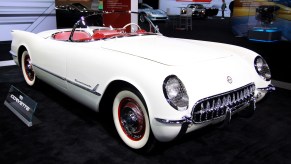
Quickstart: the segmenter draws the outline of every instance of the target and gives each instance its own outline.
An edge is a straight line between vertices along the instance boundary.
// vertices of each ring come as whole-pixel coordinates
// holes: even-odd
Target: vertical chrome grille
[[[194,123],[201,123],[215,119],[222,117],[225,115],[227,110],[235,111],[237,109],[247,104],[253,99],[255,90],[255,86],[253,82],[249,84],[234,90],[217,95],[202,99],[197,102],[193,107],[192,114],[192,118]]]

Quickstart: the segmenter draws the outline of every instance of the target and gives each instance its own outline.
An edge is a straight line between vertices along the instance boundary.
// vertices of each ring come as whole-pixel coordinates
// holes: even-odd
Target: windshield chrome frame
[[[86,16],[82,16],[74,25],[72,29],[72,31],[69,38],[69,41],[74,41],[73,38],[74,33],[78,27],[83,26],[85,27],[81,29],[83,29],[91,35],[93,34],[95,29],[89,28],[92,27],[86,24],[87,18],[100,15],[103,16],[104,14],[121,13],[138,14],[138,12],[103,12],[101,13],[95,13],[91,15]],[[146,31],[153,34],[162,35],[159,30],[158,26],[153,23],[146,15],[145,18],[148,21],[143,23],[148,23],[150,31]],[[104,26],[104,23],[103,26],[96,26],[102,28],[106,28],[114,30],[115,29],[122,29],[120,28],[114,28],[110,25],[111,26]],[[124,34],[128,34],[123,36],[132,36],[135,34],[130,32]],[[153,32],[152,30],[153,28]],[[135,35],[137,35],[136,33]]]

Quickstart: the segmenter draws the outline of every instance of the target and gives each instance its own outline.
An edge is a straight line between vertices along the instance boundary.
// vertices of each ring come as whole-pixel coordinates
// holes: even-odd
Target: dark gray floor
[[[11,164],[17,163],[21,164],[42,163],[68,163],[72,164],[87,163],[166,163],[192,163],[207,164],[211,163],[222,164],[269,163],[279,163],[286,164],[291,162],[291,102],[291,91],[279,89],[269,95],[263,102],[258,104],[255,114],[250,118],[234,117],[229,125],[223,128],[216,126],[209,127],[192,133],[185,136],[179,140],[159,145],[155,153],[148,155],[143,155],[130,150],[121,142],[113,127],[109,124],[98,114],[72,100],[44,83],[42,83],[36,88],[31,88],[26,85],[19,70],[16,66],[0,67],[0,103],[0,137],[0,163]],[[26,94],[38,103],[37,109],[34,115],[42,122],[29,128],[15,116],[3,103],[6,97],[11,84]]]

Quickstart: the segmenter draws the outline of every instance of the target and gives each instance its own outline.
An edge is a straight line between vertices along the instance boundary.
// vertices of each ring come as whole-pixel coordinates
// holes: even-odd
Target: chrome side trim
[[[39,69],[52,75],[71,84],[76,86],[82,89],[92,93],[93,94],[98,95],[96,96],[101,96],[101,94],[97,92],[96,91],[96,90],[99,85],[98,83],[93,89],[88,88],[77,83],[69,80],[65,78],[55,74],[49,71],[38,66],[33,64],[33,66],[38,68]],[[89,86],[91,87],[90,84]]]
[[[192,123],[192,118],[190,117],[185,116],[180,120],[170,120],[158,118],[155,118],[155,120],[161,123],[166,124],[174,124],[178,125],[186,123]]]
[[[40,67],[34,64],[33,63],[33,67],[35,67],[39,69],[52,75],[62,80],[67,81],[66,78],[60,76],[47,70]]]
[[[276,90],[275,86],[271,84],[270,83],[267,87],[263,88],[256,88],[259,90],[270,92],[271,92]]]
[[[90,88],[87,88],[83,86],[72,81],[67,80],[67,82],[80,88],[87,91],[92,93],[98,96],[101,96],[101,94],[97,92],[96,93],[96,89],[95,91],[93,87],[92,91]]]
[[[80,81],[76,79],[75,78],[75,82],[76,82],[83,85],[88,87],[90,88],[92,87],[88,84],[84,84],[86,83]]]
[[[17,57],[16,53],[14,53],[11,49],[9,52],[13,57]]]

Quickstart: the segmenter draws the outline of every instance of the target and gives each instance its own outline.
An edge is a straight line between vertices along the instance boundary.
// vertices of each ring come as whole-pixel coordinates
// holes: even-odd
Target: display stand
[[[271,42],[280,41],[282,36],[282,31],[277,28],[252,28],[254,29],[250,30],[248,36],[249,40],[255,41],[266,42]]]
[[[34,115],[37,105],[37,103],[26,95],[13,86],[11,86],[6,99],[4,103],[5,106],[9,109],[21,120],[29,127],[30,127],[36,124],[40,123],[40,122]]]

